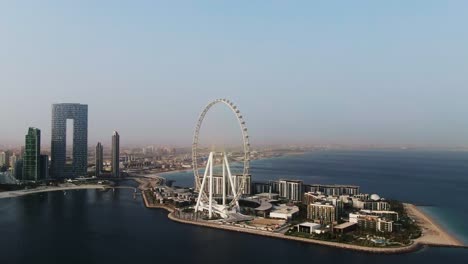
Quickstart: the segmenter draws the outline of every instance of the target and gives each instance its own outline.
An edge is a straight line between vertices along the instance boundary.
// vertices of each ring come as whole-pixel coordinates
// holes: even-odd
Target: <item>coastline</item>
[[[184,172],[194,171],[193,170],[192,168],[188,168],[184,169],[181,169],[170,171],[155,173],[151,175],[158,175],[163,176],[169,174]]]
[[[420,243],[432,246],[439,246],[468,247],[464,243],[453,235],[449,233],[436,221],[423,211],[416,206],[412,204],[404,203],[405,210],[406,210],[409,217],[413,218],[416,222],[421,228],[422,232],[422,236],[414,241]]]
[[[264,157],[249,161],[252,162],[266,160],[278,158],[287,157],[299,156],[304,155],[311,152],[292,152],[294,153],[289,153],[283,154],[279,156]],[[154,175],[162,177],[164,177],[164,175],[168,175],[176,173],[187,172],[193,171],[193,168],[183,168],[185,169],[180,169],[176,170],[161,172],[149,174],[150,175]]]
[[[426,224],[429,224],[428,230],[432,230],[430,225],[438,230],[448,240],[441,241],[436,238],[427,236],[427,232],[422,234],[423,236],[413,241],[411,245],[399,247],[389,247],[385,248],[369,247],[333,242],[311,239],[288,236],[280,233],[276,233],[265,231],[249,229],[241,227],[224,224],[186,220],[176,217],[174,213],[174,209],[164,205],[151,205],[149,204],[145,194],[142,194],[145,207],[149,208],[164,209],[169,212],[168,214],[168,218],[173,221],[185,224],[195,225],[210,228],[220,229],[228,231],[245,233],[279,239],[283,239],[305,243],[357,251],[382,254],[399,254],[413,252],[417,251],[426,246],[453,247],[464,248],[468,248],[459,241],[449,235],[432,222],[429,217],[418,210],[415,205],[405,204],[406,205],[411,206],[412,212],[419,212],[413,214],[417,217],[417,221],[425,221]]]
[[[94,189],[103,189],[103,190],[111,188],[128,188],[126,187],[114,187],[106,185],[93,185],[87,184],[89,185],[69,186],[49,187],[41,188],[37,188],[25,190],[9,191],[4,192],[0,192],[0,199],[7,198],[11,198],[23,196],[31,194],[34,194],[47,192],[62,191],[73,190]]]
[[[439,247],[468,248],[468,246],[464,244],[459,240],[445,231],[438,223],[415,205],[406,203],[404,205],[408,215],[416,221],[422,230],[422,236],[414,240],[412,244],[407,246],[382,248],[376,247],[369,247],[333,242],[304,238],[289,236],[283,234],[253,229],[225,224],[187,220],[176,217],[174,209],[166,205],[150,205],[144,192],[142,190],[143,203],[146,208],[155,209],[163,209],[169,212],[167,217],[171,220],[180,223],[200,226],[208,228],[220,229],[233,232],[239,232],[279,239],[283,239],[305,243],[344,249],[371,253],[388,254],[397,254],[413,252],[418,250],[426,246]],[[87,189],[103,189],[113,188],[112,186],[102,185],[82,185],[78,186],[46,187],[48,188],[16,191],[4,192],[0,193],[0,199],[5,198],[12,198],[37,193],[59,191]],[[136,189],[133,187],[122,187],[127,188]]]
[[[205,222],[200,222],[190,221],[178,218],[174,216],[174,213],[169,210],[168,218],[176,222],[206,227],[211,228],[244,233],[263,236],[272,238],[289,240],[299,242],[344,249],[365,252],[371,253],[392,254],[396,254],[407,253],[419,250],[422,246],[418,243],[414,243],[408,246],[391,248],[380,248],[366,247],[348,244],[333,242],[311,239],[289,236],[279,233],[275,233],[266,231],[256,230],[222,224],[218,224]]]

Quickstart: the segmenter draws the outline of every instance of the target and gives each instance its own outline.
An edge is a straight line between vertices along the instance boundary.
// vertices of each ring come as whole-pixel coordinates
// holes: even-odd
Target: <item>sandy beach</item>
[[[409,217],[413,218],[416,222],[422,229],[422,236],[414,241],[425,245],[442,246],[452,246],[456,247],[463,246],[465,245],[455,237],[444,230],[436,221],[431,218],[421,210],[414,205],[410,204],[403,204],[406,210]]]

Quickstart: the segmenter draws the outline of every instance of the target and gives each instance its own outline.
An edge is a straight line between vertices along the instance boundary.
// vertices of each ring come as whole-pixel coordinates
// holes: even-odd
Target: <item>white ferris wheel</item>
[[[197,202],[195,208],[195,212],[202,211],[207,211],[210,219],[214,212],[221,217],[227,218],[229,214],[239,212],[239,200],[244,193],[247,184],[251,183],[246,179],[251,176],[249,174],[250,164],[250,145],[247,127],[238,107],[232,102],[226,99],[216,99],[208,104],[200,114],[195,130],[192,148],[192,157],[195,186],[198,196]],[[236,117],[242,134],[243,142],[243,171],[241,175],[232,175],[229,163],[228,158],[225,152],[219,153],[210,151],[203,176],[199,172],[198,163],[200,159],[199,154],[199,142],[200,130],[206,115],[211,108],[217,104],[222,104],[226,106],[233,112]],[[215,157],[222,159],[222,175],[214,175],[213,172]],[[220,192],[222,197],[221,203],[216,202],[214,195]]]

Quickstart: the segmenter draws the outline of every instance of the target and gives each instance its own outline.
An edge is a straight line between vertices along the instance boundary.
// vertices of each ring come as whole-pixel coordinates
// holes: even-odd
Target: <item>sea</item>
[[[85,190],[43,193],[13,198],[0,199],[0,263],[152,263],[314,263],[407,263],[468,263],[468,249],[459,248],[427,247],[416,252],[393,255],[365,253],[316,245],[194,226],[173,222],[168,219],[166,211],[159,209],[148,209],[143,206],[140,195],[135,197],[132,190],[116,189],[115,191]],[[455,151],[377,150],[322,150],[300,155],[288,156],[252,161],[251,170],[253,181],[264,181],[284,178],[302,180],[307,183],[360,185],[362,192],[378,194],[386,199],[396,199],[418,205],[442,226],[464,243],[468,243],[468,208],[466,204],[468,189],[468,152]],[[163,175],[179,186],[193,186],[193,172],[177,172]],[[132,180],[121,184],[137,186]]]

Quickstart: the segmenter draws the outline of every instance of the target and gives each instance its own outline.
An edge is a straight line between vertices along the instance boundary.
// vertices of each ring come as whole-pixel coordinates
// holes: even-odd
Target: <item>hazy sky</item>
[[[99,140],[108,142],[113,130],[118,130],[124,145],[143,143],[189,145],[197,117],[205,104],[216,98],[230,98],[238,104],[247,121],[253,144],[276,142],[293,143],[343,143],[468,145],[468,1],[251,1],[84,1],[0,1],[0,144],[14,144],[23,142],[28,125],[42,128],[44,146],[50,143],[51,104],[65,102],[89,104],[89,144]],[[235,129],[227,112],[217,107],[204,134],[231,137],[219,131]]]

